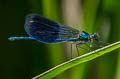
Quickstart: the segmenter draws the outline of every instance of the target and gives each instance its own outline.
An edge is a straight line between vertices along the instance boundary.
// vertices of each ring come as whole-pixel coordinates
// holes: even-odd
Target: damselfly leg
[[[84,49],[90,51],[91,51],[89,48],[89,47],[86,42],[84,43],[80,43],[76,44],[77,50],[79,48]],[[88,48],[81,47],[81,45],[84,45],[88,47]]]
[[[91,50],[80,46],[85,45],[90,48],[86,43],[88,42],[83,42],[85,43],[75,43],[76,44],[76,48],[78,56],[80,56],[79,48],[84,49],[90,51],[91,51]],[[72,44],[75,44],[73,43],[71,43],[71,60],[72,58]]]
[[[97,43],[99,44],[93,44],[91,41],[90,46],[89,46],[90,48],[101,48],[101,47],[104,47],[105,45],[109,45],[111,43],[103,42],[103,41],[98,41]],[[100,45],[99,45],[100,44]]]
[[[71,60],[72,58],[72,42],[71,44]]]

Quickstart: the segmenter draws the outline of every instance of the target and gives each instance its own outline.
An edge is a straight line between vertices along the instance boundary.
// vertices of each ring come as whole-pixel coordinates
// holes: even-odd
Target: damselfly
[[[80,31],[71,27],[64,25],[60,24],[50,20],[43,16],[41,16],[38,14],[31,14],[27,16],[26,17],[25,26],[25,30],[29,36],[30,37],[19,36],[21,37],[18,37],[14,36],[7,39],[11,40],[24,39],[30,39],[45,43],[57,43],[61,42],[70,41],[77,42],[76,45],[77,51],[79,56],[79,54],[78,47],[89,42],[92,42],[94,40],[99,41],[99,37],[98,33],[90,34],[84,31]],[[71,58],[72,56],[72,43],[71,45]]]

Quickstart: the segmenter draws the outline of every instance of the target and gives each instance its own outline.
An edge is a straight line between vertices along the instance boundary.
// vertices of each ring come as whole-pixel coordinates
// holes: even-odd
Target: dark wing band
[[[26,17],[25,28],[26,32],[32,37],[39,41],[47,43],[53,43],[67,41],[78,40],[77,35],[79,32],[79,31],[71,27],[60,24],[59,24],[44,17],[37,14],[31,14]]]

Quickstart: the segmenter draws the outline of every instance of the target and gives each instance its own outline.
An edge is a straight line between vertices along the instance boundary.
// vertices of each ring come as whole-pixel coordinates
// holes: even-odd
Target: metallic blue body
[[[46,43],[55,43],[67,41],[88,41],[90,38],[90,34],[89,34],[84,31],[80,31],[68,26],[63,25],[50,20],[45,17],[41,16],[38,14],[31,14],[27,16],[26,17],[25,26],[25,30],[29,36],[30,37],[22,37],[24,36],[20,37],[12,37],[8,38],[9,40],[22,39],[31,39]]]
[[[27,16],[26,17],[25,26],[25,30],[29,36],[27,37],[19,36],[21,37],[11,37],[7,39],[12,40],[26,39],[30,39],[45,43],[57,43],[67,41],[79,41],[81,42],[77,42],[76,45],[77,51],[79,56],[78,46],[80,48],[81,48],[80,45],[86,44],[88,41],[91,42],[94,40],[99,41],[99,34],[97,33],[92,34],[88,34],[88,33],[84,31],[80,31],[68,26],[63,25],[50,20],[45,17],[41,16],[38,14],[31,14]],[[72,57],[72,43],[71,45],[71,59]]]

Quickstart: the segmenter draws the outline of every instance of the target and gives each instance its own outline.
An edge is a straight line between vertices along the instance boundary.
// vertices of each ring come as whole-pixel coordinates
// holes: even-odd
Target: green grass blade
[[[54,77],[60,73],[68,69],[77,65],[91,60],[103,55],[114,50],[118,48],[120,48],[120,41],[117,42],[112,44],[111,44],[102,48],[96,50],[83,55],[70,60],[63,63],[54,67],[47,71],[33,78],[34,79],[39,79],[37,78],[42,79],[50,79]]]

